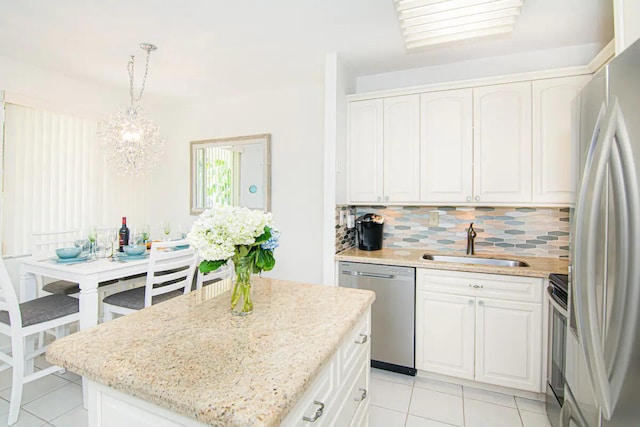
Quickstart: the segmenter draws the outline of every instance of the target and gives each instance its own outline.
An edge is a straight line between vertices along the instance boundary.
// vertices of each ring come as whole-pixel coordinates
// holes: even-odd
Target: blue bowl
[[[128,245],[123,247],[124,252],[128,255],[140,255],[144,253],[146,249],[146,247],[142,245]]]
[[[63,247],[65,248],[60,248],[55,250],[57,256],[62,259],[67,259],[74,258],[80,255],[81,251],[81,247]]]

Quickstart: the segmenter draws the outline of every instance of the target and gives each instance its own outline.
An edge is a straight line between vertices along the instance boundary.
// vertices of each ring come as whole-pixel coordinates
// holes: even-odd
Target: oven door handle
[[[556,309],[566,320],[568,317],[568,313],[567,308],[564,307],[560,305],[553,294],[550,286],[548,286],[547,289],[547,293],[549,297],[549,301],[555,310]]]

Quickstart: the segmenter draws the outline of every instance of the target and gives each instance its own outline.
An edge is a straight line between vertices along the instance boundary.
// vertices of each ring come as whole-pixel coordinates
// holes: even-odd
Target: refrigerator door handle
[[[565,399],[563,405],[561,409],[559,419],[559,427],[570,427],[570,421],[573,420],[578,427],[588,427],[588,425],[582,416],[577,410],[578,406],[575,402],[572,396],[570,391],[565,388]]]
[[[600,134],[595,145],[589,154],[576,211],[576,228],[575,245],[576,263],[579,267],[575,272],[576,278],[574,290],[577,323],[581,346],[587,362],[589,375],[594,388],[594,395],[605,419],[611,419],[624,380],[632,350],[629,346],[634,339],[615,339],[622,334],[626,336],[633,331],[638,310],[633,303],[638,301],[637,286],[627,286],[628,283],[637,283],[638,271],[637,262],[629,262],[629,258],[639,255],[639,236],[637,226],[634,222],[640,213],[637,178],[628,135],[617,99],[609,113],[605,129]],[[609,370],[606,364],[602,333],[597,314],[596,275],[597,256],[595,242],[589,240],[596,236],[604,185],[609,174],[614,182],[614,197],[617,233],[616,238],[618,256],[614,278],[618,284],[616,292],[633,293],[622,298],[616,296],[619,307],[613,307],[618,318],[623,319],[610,333],[613,338],[613,349],[609,348]]]

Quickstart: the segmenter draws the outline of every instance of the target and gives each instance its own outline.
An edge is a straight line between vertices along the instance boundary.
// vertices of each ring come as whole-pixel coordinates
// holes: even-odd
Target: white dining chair
[[[149,257],[149,265],[144,286],[113,294],[103,299],[104,321],[112,320],[114,314],[126,315],[177,296],[190,292],[197,261],[197,255],[185,240],[164,242],[153,242]]]
[[[0,371],[13,367],[8,424],[12,425],[18,420],[23,388],[25,384],[62,369],[61,367],[53,366],[32,373],[32,362],[34,358],[44,353],[47,348],[42,341],[38,340],[38,348],[33,349],[34,337],[45,330],[65,328],[72,323],[79,321],[79,300],[65,295],[50,295],[34,299],[20,304],[17,297],[15,290],[3,261],[0,258],[0,333],[10,338],[10,348],[0,350]]]
[[[195,289],[198,290],[205,286],[209,287],[209,291],[212,292],[211,296],[216,296],[231,289],[232,285],[232,281],[234,273],[233,264],[230,260],[227,264],[222,266],[216,270],[207,273],[203,273],[198,270],[196,272],[196,278]]]
[[[32,255],[37,256],[49,255],[56,249],[69,246],[74,246],[75,238],[79,230],[69,230],[65,231],[41,232],[31,233],[31,251]],[[73,295],[79,293],[79,284],[64,280],[57,280],[45,282],[41,276],[36,277],[37,283],[37,296],[43,296],[53,294]]]

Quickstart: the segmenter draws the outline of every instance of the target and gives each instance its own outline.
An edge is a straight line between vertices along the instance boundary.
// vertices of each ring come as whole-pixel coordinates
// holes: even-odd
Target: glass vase
[[[231,313],[240,316],[245,316],[252,313],[253,309],[253,303],[251,297],[251,275],[253,271],[253,257],[242,257],[234,259],[234,266],[236,274],[236,278],[232,292],[231,305]]]

